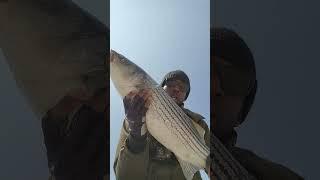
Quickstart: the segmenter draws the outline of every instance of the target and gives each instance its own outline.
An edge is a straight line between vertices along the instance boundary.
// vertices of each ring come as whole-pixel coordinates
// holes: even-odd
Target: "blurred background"
[[[0,46],[0,81],[1,85],[0,92],[0,140],[1,144],[0,153],[0,179],[7,180],[41,180],[48,179],[48,170],[45,146],[43,142],[43,138],[40,120],[36,118],[25,98],[17,87],[13,75],[10,71]],[[84,1],[86,0],[74,0],[78,5],[92,14],[105,24],[109,24],[109,18],[107,15],[109,10],[106,1],[98,0]]]
[[[261,156],[288,167],[307,179],[319,179],[318,167],[320,147],[318,138],[319,134],[319,103],[320,99],[319,72],[320,63],[319,58],[320,23],[316,20],[320,18],[318,10],[319,2],[315,1],[305,3],[297,0],[286,0],[282,1],[272,0],[264,1],[244,0],[240,1],[226,0],[215,0],[211,5],[211,25],[230,28],[237,32],[245,41],[253,52],[256,62],[258,85],[258,90],[255,103],[246,121],[238,130],[238,145],[251,150]]]

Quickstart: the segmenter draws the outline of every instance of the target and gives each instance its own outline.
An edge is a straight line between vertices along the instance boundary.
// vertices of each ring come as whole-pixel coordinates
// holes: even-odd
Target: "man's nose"
[[[173,91],[175,94],[180,92],[180,89],[178,87],[174,87],[173,90]]]

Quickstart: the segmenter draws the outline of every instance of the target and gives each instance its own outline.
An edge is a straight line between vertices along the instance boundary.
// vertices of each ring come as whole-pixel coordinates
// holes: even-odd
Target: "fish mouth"
[[[117,53],[113,50],[111,50],[110,53],[110,62],[114,62],[115,58]]]

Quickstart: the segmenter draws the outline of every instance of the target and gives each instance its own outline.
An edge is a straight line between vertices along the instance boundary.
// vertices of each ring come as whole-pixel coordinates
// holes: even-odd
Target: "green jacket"
[[[118,145],[116,153],[116,158],[114,164],[114,169],[117,180],[129,180],[133,179],[142,180],[185,180],[182,170],[179,163],[173,155],[169,158],[164,160],[155,158],[154,151],[155,147],[160,149],[164,151],[168,151],[172,154],[171,152],[164,147],[158,142],[149,134],[146,141],[146,145],[143,151],[139,153],[134,153],[127,147],[126,140],[129,134],[126,125],[126,121],[124,121],[123,127],[121,131],[120,139]],[[209,147],[209,142],[210,132],[208,127],[203,119],[205,119],[200,115],[189,110],[184,109],[185,113],[205,130],[205,141]],[[201,180],[200,172],[197,172],[194,176],[193,180]]]

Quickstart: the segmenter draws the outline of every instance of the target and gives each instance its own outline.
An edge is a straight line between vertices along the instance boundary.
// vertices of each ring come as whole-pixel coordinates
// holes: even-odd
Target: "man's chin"
[[[175,102],[178,106],[182,106],[183,104],[183,102],[179,101],[175,101]]]

